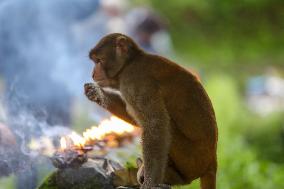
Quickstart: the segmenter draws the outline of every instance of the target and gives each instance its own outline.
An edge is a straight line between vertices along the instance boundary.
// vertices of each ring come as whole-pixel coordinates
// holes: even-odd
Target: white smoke
[[[56,137],[56,134],[66,134],[69,130],[61,126],[70,126],[54,124],[51,127],[47,120],[51,108],[59,107],[63,110],[70,108],[70,101],[76,97],[82,97],[84,83],[91,79],[91,63],[88,58],[88,54],[89,50],[103,34],[98,32],[97,28],[87,29],[82,28],[77,31],[83,31],[84,35],[84,40],[89,39],[85,46],[74,38],[81,33],[74,33],[73,27],[95,12],[98,4],[96,0],[2,0],[0,3],[0,78],[3,78],[5,85],[4,92],[6,96],[0,98],[0,122],[9,127],[17,139],[18,143],[18,147],[22,154],[28,156],[34,156],[27,147],[27,143],[34,137],[46,136],[51,138]],[[5,151],[1,151],[0,156],[0,160],[10,163],[11,156],[6,156]],[[42,106],[47,103],[48,107]],[[29,106],[31,102],[33,106]]]

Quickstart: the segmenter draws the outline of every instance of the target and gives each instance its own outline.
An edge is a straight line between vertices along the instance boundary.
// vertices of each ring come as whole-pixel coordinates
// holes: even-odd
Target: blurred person
[[[128,5],[129,2],[126,0],[101,0],[100,3],[101,4],[101,8],[106,15],[107,15],[108,19],[106,19],[106,23],[105,23],[107,31],[106,33],[112,33],[116,32],[121,33],[127,33],[127,26],[124,17],[124,15],[127,9]]]
[[[264,74],[256,76],[250,77],[247,82],[246,91],[247,104],[252,111],[258,113],[259,115],[266,116],[274,112],[280,111],[284,111],[284,80],[282,77],[275,68],[271,67],[270,67],[265,70]]]
[[[73,31],[75,35],[75,39],[78,41],[81,41],[81,43],[86,43],[91,46],[100,38],[107,33],[113,33],[117,32],[122,33],[127,33],[127,27],[124,16],[128,6],[128,0],[100,0],[98,4],[99,8],[81,22],[78,23],[73,26]],[[95,30],[98,35],[99,33],[99,38],[96,36],[92,37]],[[87,38],[85,36],[91,36]],[[95,37],[96,41],[93,41]]]
[[[128,32],[137,42],[143,49],[149,52],[160,54],[166,56],[173,56],[172,44],[170,35],[167,30],[165,20],[156,13],[150,9],[145,7],[138,7],[129,11],[129,12],[126,16],[126,20],[128,28]]]
[[[87,38],[84,36],[92,36],[89,34],[95,31],[93,30],[99,30],[100,38],[106,34],[111,33],[123,33],[132,36],[139,45],[145,50],[149,52],[157,53],[168,56],[173,56],[173,54],[171,38],[167,30],[165,22],[159,15],[152,10],[148,8],[144,7],[136,7],[132,9],[129,9],[130,3],[128,0],[100,0],[99,3],[99,9],[92,14],[83,21],[73,26],[73,30],[75,34],[75,38],[79,41],[86,43],[91,44],[90,41],[95,41],[91,38]]]

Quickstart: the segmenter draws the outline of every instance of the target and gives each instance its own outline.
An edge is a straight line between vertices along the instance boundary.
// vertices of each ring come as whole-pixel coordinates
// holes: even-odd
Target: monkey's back
[[[197,178],[204,173],[210,164],[216,164],[217,125],[216,124],[215,114],[210,100],[202,85],[194,75],[187,70],[165,58],[153,55],[149,59],[146,64],[150,65],[147,71],[151,72],[151,76],[156,80],[163,97],[169,114],[171,118],[172,133],[173,133],[170,153],[170,157],[175,163],[180,172],[190,180]]]
[[[213,141],[210,142],[215,143],[217,132],[215,114],[213,109],[212,104],[205,90],[202,85],[196,77],[188,70],[187,70],[165,58],[159,56],[153,55],[146,63],[150,65],[149,67],[151,75],[150,77],[153,77],[157,83],[161,92],[170,115],[173,120],[178,128],[188,137],[192,140],[198,140],[206,138]],[[156,61],[156,59],[160,60],[162,59],[164,61]],[[148,66],[146,64],[145,68],[146,70]]]

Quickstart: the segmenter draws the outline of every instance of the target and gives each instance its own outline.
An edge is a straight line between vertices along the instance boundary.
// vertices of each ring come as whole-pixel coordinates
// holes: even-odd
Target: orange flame
[[[80,135],[74,132],[73,132],[69,135],[67,137],[71,142],[74,147],[82,148],[83,147],[87,144],[93,144],[97,141],[105,139],[109,134],[115,134],[119,136],[120,135],[132,133],[136,130],[135,127],[128,123],[114,116],[113,116],[108,119],[103,120],[98,126],[94,126],[89,129],[87,129],[83,132],[83,136]],[[65,137],[62,137],[60,140],[61,149],[66,149],[68,146],[67,142]]]

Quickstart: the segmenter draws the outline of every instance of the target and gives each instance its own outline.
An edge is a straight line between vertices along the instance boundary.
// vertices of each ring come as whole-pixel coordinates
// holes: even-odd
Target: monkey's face
[[[92,77],[95,82],[97,82],[98,85],[102,87],[110,87],[111,83],[111,80],[113,80],[112,76],[110,74],[111,67],[114,67],[109,65],[111,65],[111,63],[115,63],[115,60],[112,52],[108,52],[111,50],[109,49],[98,49],[100,50],[96,50],[95,53],[90,54],[90,57],[93,61],[95,65],[93,69]]]
[[[104,87],[113,87],[117,82],[117,77],[124,66],[126,61],[127,55],[127,45],[126,40],[127,40],[125,36],[121,34],[110,34],[102,39],[90,52],[89,57],[93,61],[95,65],[92,76],[93,80],[96,81],[99,86]]]

